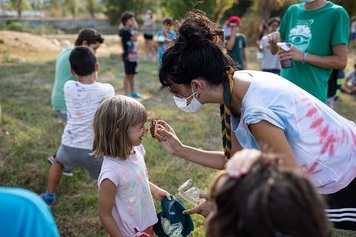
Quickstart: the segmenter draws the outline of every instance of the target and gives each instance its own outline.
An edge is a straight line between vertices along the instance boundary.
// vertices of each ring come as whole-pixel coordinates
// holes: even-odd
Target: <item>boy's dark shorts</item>
[[[123,60],[124,64],[125,74],[128,75],[133,74],[137,74],[137,62],[130,62],[127,60]]]

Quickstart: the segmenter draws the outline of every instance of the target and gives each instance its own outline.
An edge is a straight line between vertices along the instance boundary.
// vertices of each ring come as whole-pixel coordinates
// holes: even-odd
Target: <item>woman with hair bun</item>
[[[174,94],[174,101],[181,110],[188,112],[195,112],[205,104],[212,103],[220,105],[223,147],[224,151],[207,151],[182,144],[171,127],[162,120],[158,121],[158,127],[159,141],[169,153],[190,161],[211,168],[222,169],[226,166],[226,161],[238,151],[244,149],[255,149],[260,150],[264,146],[269,147],[273,153],[283,155],[283,166],[294,169],[309,177],[319,193],[327,196],[331,211],[329,216],[338,228],[352,229],[356,230],[356,198],[356,127],[355,123],[342,117],[326,105],[307,92],[279,76],[271,73],[249,70],[235,71],[233,67],[233,61],[222,49],[221,42],[224,38],[223,30],[217,27],[214,22],[201,13],[190,12],[183,21],[177,32],[177,37],[163,55],[162,62],[159,72],[159,78],[162,85]],[[236,171],[242,174],[246,173],[254,163],[254,159],[246,159],[238,163]],[[201,204],[187,213],[199,213],[205,215],[209,212],[208,205]],[[345,220],[342,216],[349,216]]]

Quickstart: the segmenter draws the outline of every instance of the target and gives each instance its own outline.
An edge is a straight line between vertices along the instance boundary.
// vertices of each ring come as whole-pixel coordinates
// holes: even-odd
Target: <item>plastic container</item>
[[[288,52],[292,47],[293,49],[293,45],[292,43],[278,42],[277,45],[279,48],[280,49],[286,52]],[[292,67],[292,60],[290,59],[280,60],[281,66],[283,68],[288,68]]]
[[[206,193],[202,190],[194,186],[193,187],[193,183],[192,179],[189,179],[183,183],[178,189],[178,195],[187,201],[195,205],[198,205],[199,203],[200,197],[199,199],[199,194],[203,194]]]

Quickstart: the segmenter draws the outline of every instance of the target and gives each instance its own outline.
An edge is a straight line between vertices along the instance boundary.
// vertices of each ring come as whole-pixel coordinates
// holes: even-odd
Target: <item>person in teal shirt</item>
[[[65,122],[67,121],[67,114],[65,102],[64,97],[64,92],[63,88],[65,83],[70,80],[77,80],[72,74],[70,70],[69,57],[73,47],[69,47],[64,49],[63,49],[57,57],[55,65],[55,75],[53,88],[51,97],[51,101],[53,109],[59,115],[61,119]],[[95,29],[89,28],[85,28],[80,31],[76,40],[74,46],[86,46],[91,48],[95,52],[100,46],[104,41],[104,39]]]
[[[229,30],[225,35],[225,38],[226,42],[225,46],[227,50],[227,54],[232,58],[238,69],[247,69],[247,51],[246,49],[247,45],[246,36],[240,32],[241,21],[239,17],[237,16],[233,16],[228,19],[227,28],[228,26]]]
[[[303,3],[293,5],[288,8],[284,16],[278,31],[268,35],[271,51],[273,53],[277,53],[278,49],[276,43],[282,41],[292,43],[294,47],[288,52],[279,51],[280,60],[288,59],[292,59],[292,67],[282,69],[281,76],[287,79],[313,95],[326,104],[327,99],[328,85],[328,80],[333,69],[344,69],[347,63],[347,48],[350,30],[349,28],[350,22],[348,14],[344,8],[325,0],[301,0]]]
[[[56,59],[55,68],[55,72],[54,83],[51,96],[51,103],[53,109],[64,123],[68,122],[67,121],[67,112],[66,105],[64,97],[64,85],[66,82],[71,80],[76,81],[75,76],[71,73],[70,69],[69,56],[73,49],[73,47],[67,47],[60,52]],[[75,39],[74,47],[81,46],[86,46],[90,48],[95,52],[100,46],[104,42],[104,38],[94,29],[90,28],[85,28],[79,31],[76,41]],[[56,158],[56,152],[47,158],[47,159],[50,164],[53,164]],[[67,176],[71,176],[74,174],[70,173],[65,167],[63,174]]]
[[[57,226],[50,210],[46,203],[38,195],[31,191],[20,188],[0,187],[0,212],[2,216],[0,223],[0,236],[15,237],[32,237],[36,236],[47,237],[60,237]]]

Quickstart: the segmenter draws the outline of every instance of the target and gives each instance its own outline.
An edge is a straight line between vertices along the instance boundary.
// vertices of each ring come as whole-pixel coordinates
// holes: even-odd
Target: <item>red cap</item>
[[[228,20],[228,26],[235,26],[233,25],[237,26],[240,26],[241,20],[238,16],[231,16]]]

